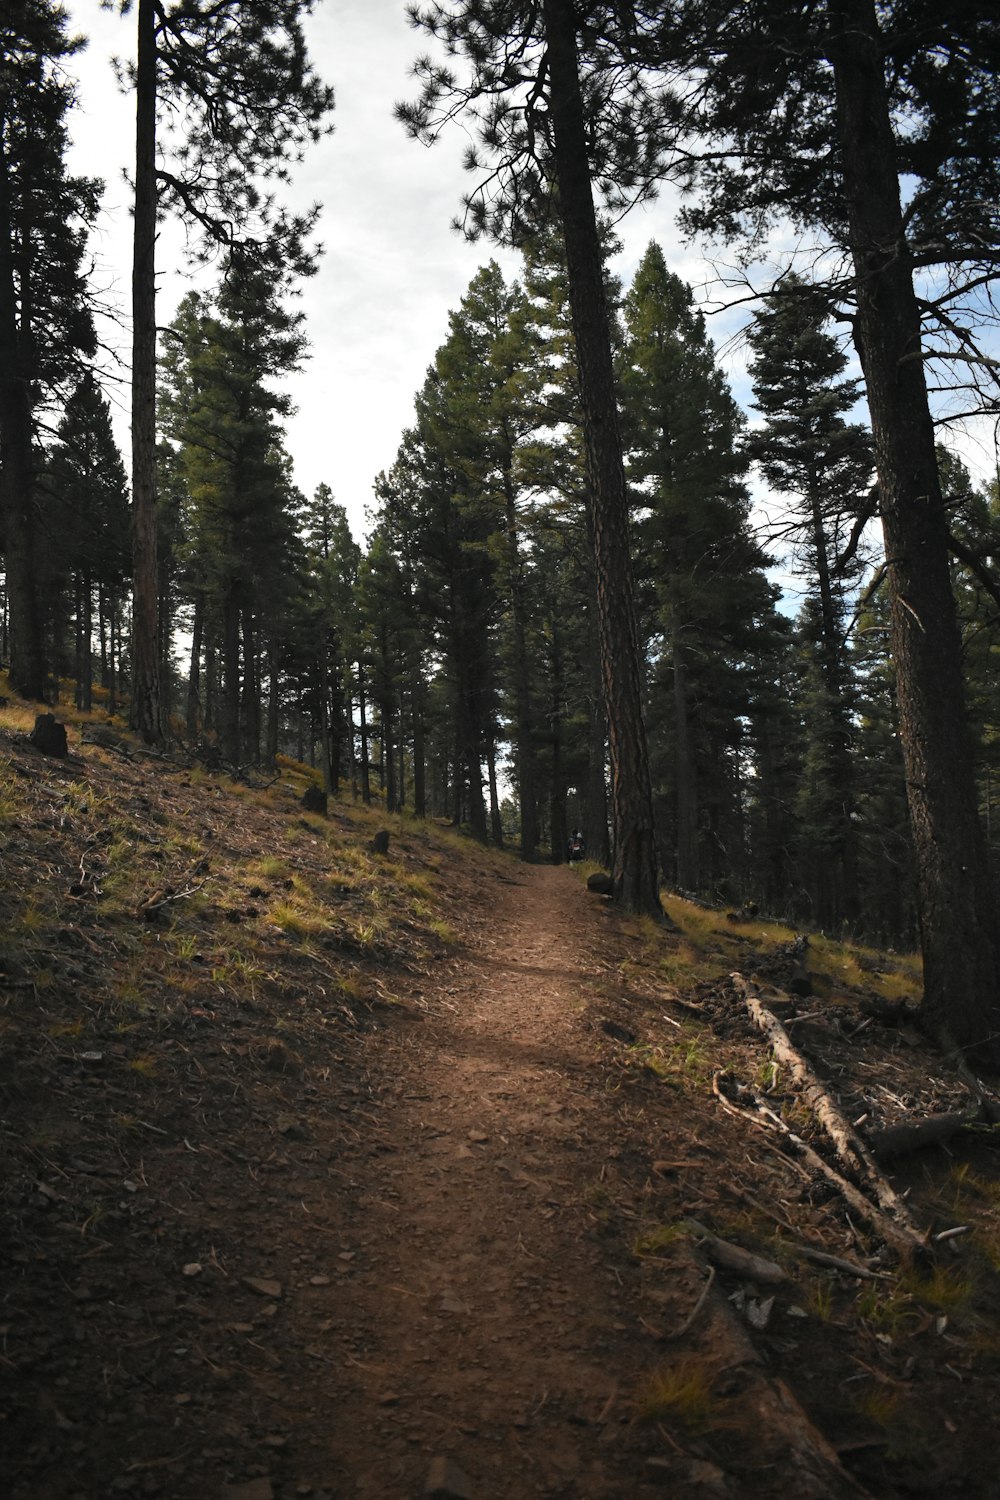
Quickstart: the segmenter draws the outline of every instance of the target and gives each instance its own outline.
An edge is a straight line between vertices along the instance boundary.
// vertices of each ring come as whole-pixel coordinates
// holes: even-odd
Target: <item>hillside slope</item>
[[[813,941],[807,949],[765,922],[668,902],[679,933],[624,919],[564,869],[526,867],[434,827],[336,802],[327,817],[302,812],[300,769],[256,789],[115,740],[86,744],[93,727],[73,726],[69,759],[42,756],[10,713],[0,743],[3,909],[0,990],[4,1293],[0,1363],[6,1491],[15,1500],[132,1495],[181,1500],[468,1494],[498,1500],[543,1496],[990,1496],[996,1494],[993,1403],[1000,1348],[996,1306],[1000,1197],[991,1132],[968,1132],[899,1159],[893,1181],[928,1249],[901,1255],[830,1178],[838,1170],[860,1196],[872,1187],[839,1163],[786,1065],[777,1066],[730,973],[749,975],[861,1128],[971,1106],[969,1089],[907,1023],[887,1029],[863,1008],[873,986],[895,996],[913,968]],[[789,1004],[772,981],[811,992]],[[389,831],[388,853],[371,849],[376,831]]]

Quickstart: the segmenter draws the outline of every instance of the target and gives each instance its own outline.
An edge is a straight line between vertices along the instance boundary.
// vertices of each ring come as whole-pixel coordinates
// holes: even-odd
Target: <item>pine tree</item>
[[[82,374],[82,356],[94,354],[95,340],[82,264],[88,224],[97,212],[98,183],[69,176],[64,163],[67,140],[66,116],[74,97],[63,66],[83,44],[67,35],[65,12],[48,0],[12,0],[0,18],[0,501],[10,620],[10,672],[12,686],[28,698],[44,698],[46,671],[38,577],[35,504],[37,420],[42,406],[60,387]]]
[[[749,331],[755,403],[765,422],[750,434],[748,446],[776,500],[788,508],[770,524],[791,545],[798,573],[804,578],[809,597],[799,616],[802,704],[806,741],[799,809],[802,821],[800,862],[812,897],[811,920],[824,927],[858,915],[853,760],[853,680],[848,646],[849,594],[862,572],[857,546],[858,518],[866,514],[874,464],[868,430],[845,419],[859,398],[858,381],[845,378],[847,357],[826,327],[825,308],[796,276],[785,277],[778,295],[765,302]]]
[[[513,7],[469,2],[450,7],[438,3],[412,12],[413,22],[444,41],[451,55],[463,55],[472,70],[467,83],[423,58],[416,67],[425,87],[417,105],[399,107],[399,116],[417,138],[432,141],[443,122],[465,112],[490,157],[484,185],[467,200],[467,227],[517,243],[555,207],[563,232],[583,418],[592,519],[598,623],[610,753],[614,855],[612,876],[615,895],[630,909],[661,915],[652,803],[641,695],[642,668],[635,613],[626,495],[601,247],[592,184],[596,181],[618,200],[647,178],[661,146],[657,112],[642,69],[618,69],[613,44],[631,45],[638,22],[633,7],[591,6],[583,19],[571,0],[543,0],[542,6]],[[481,170],[475,148],[468,165]]]
[[[625,338],[621,380],[631,476],[640,513],[635,529],[650,606],[647,627],[653,666],[650,715],[662,795],[671,786],[673,807],[665,823],[671,828],[676,882],[685,890],[710,889],[735,873],[741,791],[738,770],[747,705],[748,669],[755,656],[754,629],[773,607],[773,593],[762,572],[767,560],[748,530],[749,500],[744,478],[748,462],[740,442],[743,422],[688,286],[668,270],[661,248],[653,242],[646,251],[624,303]],[[721,868],[717,850],[726,847],[728,870]]]
[[[324,786],[330,794],[338,793],[353,730],[351,670],[358,654],[356,638],[360,626],[356,590],[361,551],[351,533],[345,508],[336,502],[328,485],[320,483],[301,521],[306,553],[308,592],[305,599],[306,631],[309,638],[318,704]]]
[[[70,396],[57,430],[57,441],[49,453],[41,490],[45,529],[71,581],[76,615],[75,669],[77,705],[88,712],[92,706],[94,614],[95,591],[114,612],[123,600],[129,571],[128,488],[125,468],[113,434],[109,406],[92,374],[87,373]]]
[[[310,270],[315,256],[306,244],[318,211],[290,215],[262,185],[288,180],[289,162],[298,159],[305,144],[321,136],[333,93],[319,81],[308,62],[301,21],[312,0],[221,0],[211,4],[196,0],[160,7],[152,0],[137,0],[136,135],[133,291],[133,531],[135,566],[134,609],[133,724],[150,743],[163,738],[157,604],[155,451],[156,427],[155,246],[157,215],[171,208],[200,236],[207,250],[221,246],[234,253],[233,266],[257,267],[277,283]],[[183,121],[183,127],[161,130],[162,121]],[[175,146],[168,162],[163,146]]]
[[[889,585],[898,713],[918,879],[926,1019],[938,1034],[990,1063],[998,1054],[1000,971],[995,902],[978,811],[962,684],[961,644],[949,571],[949,539],[924,367],[926,314],[944,341],[944,355],[966,369],[971,351],[957,309],[970,309],[997,272],[996,203],[1000,190],[996,127],[1000,30],[993,5],[932,6],[925,0],[832,0],[827,6],[803,7],[767,0],[737,6],[717,0],[689,0],[664,20],[659,64],[689,78],[683,103],[689,130],[705,147],[689,156],[692,177],[699,164],[703,196],[687,216],[688,224],[742,239],[751,253],[776,217],[816,231],[850,257],[851,279],[830,289],[831,300],[849,295],[870,412]],[[949,286],[940,298],[918,300],[914,277],[940,267]]]
[[[213,307],[196,294],[188,295],[175,321],[166,368],[170,387],[164,401],[165,429],[177,448],[190,500],[190,570],[196,592],[202,594],[206,628],[216,630],[222,668],[220,728],[225,756],[234,764],[260,753],[258,638],[264,621],[277,614],[294,574],[292,563],[295,499],[279,420],[291,410],[289,398],[273,388],[272,381],[297,366],[304,350],[300,316],[283,310],[266,275],[260,273],[225,280]]]

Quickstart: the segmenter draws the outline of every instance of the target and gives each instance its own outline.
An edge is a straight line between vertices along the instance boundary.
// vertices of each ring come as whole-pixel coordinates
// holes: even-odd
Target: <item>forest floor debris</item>
[[[68,759],[46,759],[0,716],[3,917],[0,941],[0,1082],[4,1275],[0,1351],[5,1492],[13,1500],[409,1497],[427,1492],[510,1500],[663,1495],[802,1500],[810,1496],[995,1497],[995,1389],[1000,1366],[1000,1157],[990,1129],[955,1134],[883,1165],[927,1249],[907,1264],[853,1209],[797,1142],[843,1173],[793,1076],[749,1018],[733,972],[753,982],[862,1139],[912,1119],[969,1114],[978,1101],[912,1025],[873,1021],[870,1000],[897,1001],[915,971],[887,955],[880,976],[853,951],[668,897],[676,932],[624,917],[584,888],[585,875],[479,851],[444,829],[330,800],[328,816],[303,812],[299,770],[258,791],[181,761],[131,760],[71,729]],[[392,829],[386,855],[370,848],[381,827]],[[779,989],[786,968],[806,994]]]

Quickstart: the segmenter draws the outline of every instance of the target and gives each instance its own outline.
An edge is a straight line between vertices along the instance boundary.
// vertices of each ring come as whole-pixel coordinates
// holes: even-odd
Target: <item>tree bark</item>
[[[156,439],[155,414],[156,346],[155,308],[156,170],[156,24],[154,0],[138,0],[138,26],[136,92],[136,152],[132,294],[133,330],[132,411],[132,523],[133,563],[132,692],[131,725],[149,745],[163,742],[158,614],[155,451]]]
[[[425,732],[424,723],[423,696],[423,681],[419,657],[413,663],[411,669],[411,707],[413,731],[413,803],[415,816],[422,819],[426,816]]]
[[[925,988],[924,1012],[933,1030],[985,1064],[1000,1064],[1000,976],[996,945],[996,911],[979,817],[964,698],[960,638],[949,572],[948,525],[941,493],[922,357],[919,315],[900,205],[899,183],[876,13],[872,0],[843,0],[831,7],[833,60],[850,241],[857,283],[857,342],[866,381],[874,440],[891,599],[891,641],[896,670],[900,734],[915,855]]]
[[[524,572],[519,542],[517,510],[512,472],[508,463],[503,474],[507,544],[507,566],[513,640],[515,701],[517,730],[516,747],[517,782],[520,811],[520,857],[526,861],[534,861],[538,843],[538,823],[535,744],[527,641]]]
[[[608,827],[608,801],[606,767],[607,751],[607,719],[602,686],[599,637],[595,608],[588,611],[588,704],[590,713],[584,830],[587,855],[605,868],[611,867],[611,852]]]
[[[24,697],[43,702],[46,676],[44,642],[37,591],[35,560],[31,399],[30,390],[31,374],[19,328],[15,274],[14,228],[7,160],[0,128],[0,518],[2,522],[9,617],[10,685]]]
[[[220,707],[220,739],[224,757],[234,767],[241,763],[240,706],[240,606],[234,590],[231,586],[222,603],[222,689]]]
[[[362,801],[367,806],[371,801],[369,753],[366,696],[363,666],[359,659],[357,667],[359,719],[360,731],[360,772]]]
[[[200,713],[201,663],[202,645],[204,632],[205,604],[203,592],[199,589],[195,594],[189,667],[186,712],[186,729],[189,740],[194,740],[198,733]]]
[[[686,892],[698,891],[700,880],[698,834],[698,787],[697,768],[693,750],[688,697],[688,683],[684,644],[675,608],[671,628],[671,649],[673,672],[673,692],[675,719],[676,797],[677,836],[676,841],[676,875],[678,887]]]
[[[487,748],[487,764],[489,795],[489,808],[491,839],[496,847],[503,847],[503,828],[500,810],[496,764],[496,749],[495,740],[491,735]]]
[[[578,365],[595,553],[598,616],[610,755],[613,847],[612,881],[615,898],[629,910],[660,915],[654,820],[641,695],[640,655],[629,542],[628,509],[601,252],[590,177],[586,129],[578,69],[575,9],[571,0],[544,0],[543,11],[551,83],[550,104],[556,172],[567,262],[569,298]]]

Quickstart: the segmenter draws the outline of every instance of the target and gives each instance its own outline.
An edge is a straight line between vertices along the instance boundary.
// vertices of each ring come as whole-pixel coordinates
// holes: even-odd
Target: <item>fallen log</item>
[[[931,1145],[944,1145],[961,1130],[976,1120],[979,1111],[942,1113],[908,1121],[903,1121],[870,1135],[870,1149],[876,1162],[883,1163]]]
[[[839,1158],[848,1170],[860,1178],[874,1194],[876,1206],[854,1188],[855,1207],[859,1206],[857,1200],[866,1205],[868,1219],[876,1213],[883,1236],[907,1257],[924,1248],[925,1242],[907,1208],[879,1168],[868,1149],[824,1087],[806,1059],[793,1044],[777,1017],[764,1005],[755,987],[740,974],[734,973],[731,980],[754,1022],[767,1038],[777,1059],[788,1068],[804,1099],[833,1144]],[[849,1184],[813,1151],[810,1156],[821,1164],[825,1175],[835,1177],[843,1192]],[[886,1232],[890,1224],[897,1227],[891,1236]],[[811,1149],[800,1143],[807,1152]]]

